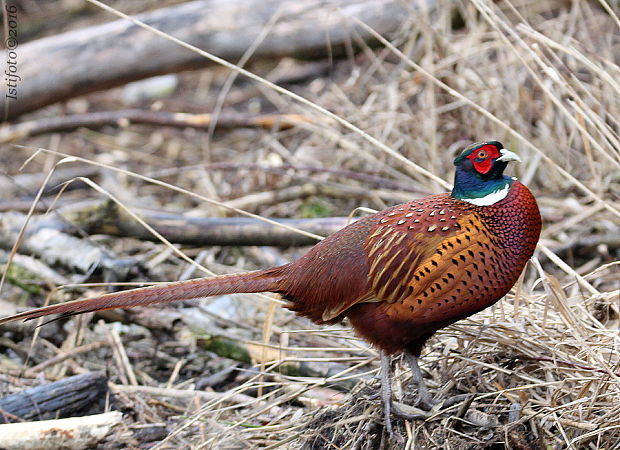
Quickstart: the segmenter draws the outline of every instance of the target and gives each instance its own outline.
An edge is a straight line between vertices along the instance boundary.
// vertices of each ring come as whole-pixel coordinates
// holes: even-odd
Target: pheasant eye
[[[486,158],[488,155],[488,153],[484,150],[482,150],[478,153],[477,158],[482,159]]]

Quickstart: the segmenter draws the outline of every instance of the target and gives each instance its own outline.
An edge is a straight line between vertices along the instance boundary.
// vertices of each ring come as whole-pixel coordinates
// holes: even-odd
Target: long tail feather
[[[182,300],[235,293],[276,292],[280,290],[282,269],[287,266],[282,266],[266,270],[207,278],[194,279],[106,294],[101,296],[58,304],[36,309],[0,319],[0,325],[21,319],[30,320],[40,317],[55,314],[60,314],[59,318],[90,312],[121,308],[129,308],[160,303],[168,303]]]

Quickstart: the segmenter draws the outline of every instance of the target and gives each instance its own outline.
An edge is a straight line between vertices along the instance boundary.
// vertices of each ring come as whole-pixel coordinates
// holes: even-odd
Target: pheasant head
[[[502,174],[509,161],[520,161],[519,157],[514,153],[504,148],[500,142],[496,141],[475,143],[467,147],[454,161],[456,167],[455,180],[452,196],[458,199],[480,206],[486,206],[494,204],[506,197],[514,179]]]

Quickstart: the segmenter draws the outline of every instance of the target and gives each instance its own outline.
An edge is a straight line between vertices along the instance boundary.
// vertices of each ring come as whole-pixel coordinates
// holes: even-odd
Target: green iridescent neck
[[[455,198],[474,204],[481,206],[487,206],[495,203],[506,197],[515,178],[503,176],[497,178],[485,179],[481,176],[475,173],[465,171],[457,167],[455,178],[455,183],[451,195]]]

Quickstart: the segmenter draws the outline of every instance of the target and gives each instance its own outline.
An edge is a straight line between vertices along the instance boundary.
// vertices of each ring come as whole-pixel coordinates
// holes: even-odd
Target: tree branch
[[[194,114],[131,109],[125,110],[96,112],[39,119],[25,122],[0,128],[0,144],[11,142],[21,139],[47,133],[73,130],[81,127],[98,128],[105,126],[126,126],[132,123],[187,128],[208,129],[211,123],[212,118],[211,114]],[[288,115],[270,114],[252,116],[247,114],[235,113],[224,113],[219,115],[216,123],[217,129],[251,127],[287,129],[301,122],[310,122],[309,118],[299,115],[292,114]]]

